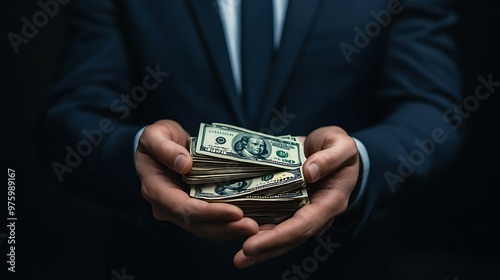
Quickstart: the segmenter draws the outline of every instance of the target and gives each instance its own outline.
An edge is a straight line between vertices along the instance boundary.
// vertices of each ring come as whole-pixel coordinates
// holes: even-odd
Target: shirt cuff
[[[354,140],[359,153],[362,165],[361,172],[362,172],[361,177],[361,181],[359,185],[358,186],[359,189],[356,196],[351,204],[349,208],[354,207],[356,207],[362,199],[363,196],[365,192],[368,179],[369,175],[370,165],[370,161],[369,157],[368,152],[364,144],[359,140],[353,137],[351,138]]]
[[[144,127],[137,132],[134,139],[133,153],[133,157],[135,160],[135,157],[139,141],[140,137],[141,137],[144,130],[147,126]]]

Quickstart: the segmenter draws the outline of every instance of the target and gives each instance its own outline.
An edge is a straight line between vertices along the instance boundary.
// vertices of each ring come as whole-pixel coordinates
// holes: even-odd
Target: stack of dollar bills
[[[246,216],[254,219],[259,223],[278,223],[290,217],[302,206],[309,204],[308,194],[302,172],[302,166],[305,159],[302,143],[291,136],[282,136],[278,137],[257,132],[230,125],[217,123],[209,124],[202,123],[197,137],[191,137],[189,145],[193,160],[192,171],[184,176],[184,181],[190,185],[190,196],[210,202],[221,202],[233,204],[241,208]]]

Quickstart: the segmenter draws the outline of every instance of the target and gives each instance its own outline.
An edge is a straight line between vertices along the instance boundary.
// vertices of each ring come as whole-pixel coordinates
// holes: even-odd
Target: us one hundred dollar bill
[[[209,124],[201,123],[196,146],[195,154],[209,156],[228,160],[251,163],[270,166],[282,169],[295,169],[301,167],[305,159],[302,144],[296,141],[281,138],[233,126],[218,124]]]
[[[219,202],[241,202],[241,205],[245,205],[246,202],[250,206],[256,205],[258,208],[260,202],[286,202],[294,200],[301,202],[308,199],[308,195],[307,190],[305,186],[304,186],[299,189],[287,192],[273,194],[271,195],[256,195],[252,194],[241,197],[229,198],[216,201]],[[275,203],[275,206],[279,206],[279,205]],[[299,205],[296,202],[295,205]]]
[[[228,198],[245,196],[255,192],[261,192],[273,188],[274,193],[280,193],[299,188],[305,184],[301,168],[298,168],[293,170],[287,170],[265,175],[260,177],[240,179],[227,182],[220,182],[191,186],[190,195],[191,197],[208,200],[215,199],[228,199]]]

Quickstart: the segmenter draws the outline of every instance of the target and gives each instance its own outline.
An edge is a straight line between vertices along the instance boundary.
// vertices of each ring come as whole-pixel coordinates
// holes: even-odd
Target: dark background
[[[133,261],[141,262],[142,258],[136,255],[142,245],[147,247],[150,241],[142,240],[140,230],[116,218],[112,211],[82,199],[52,183],[36,160],[34,127],[45,103],[61,48],[64,28],[64,12],[62,11],[49,21],[28,44],[19,46],[19,53],[15,54],[6,36],[9,32],[20,33],[23,16],[30,18],[41,8],[33,1],[11,1],[3,4],[1,15],[1,90],[3,97],[2,143],[3,147],[2,167],[16,169],[16,211],[18,219],[16,230],[16,269],[19,275],[37,275],[36,279],[100,279],[90,275],[101,275],[103,279],[112,279],[111,270],[128,266],[133,276]],[[481,102],[479,107],[467,120],[468,126],[467,139],[462,155],[458,157],[449,175],[440,178],[430,186],[425,187],[431,191],[409,193],[403,212],[387,220],[400,223],[401,231],[387,233],[394,241],[382,250],[388,254],[384,268],[395,272],[388,273],[397,279],[500,279],[500,205],[499,201],[500,177],[499,109],[500,103],[500,87],[490,98]],[[458,10],[461,19],[457,34],[463,73],[464,96],[473,95],[478,82],[477,77],[492,74],[495,81],[500,81],[500,44],[499,5],[491,1],[459,1]],[[3,271],[7,240],[3,238],[0,245]],[[6,186],[1,192],[4,200],[7,193]],[[2,225],[0,233],[8,232]],[[35,279],[27,276],[18,279]]]

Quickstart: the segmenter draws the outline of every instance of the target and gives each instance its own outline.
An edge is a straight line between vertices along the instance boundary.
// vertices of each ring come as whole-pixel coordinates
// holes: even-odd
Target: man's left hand
[[[330,126],[317,129],[307,136],[304,141],[304,148],[307,159],[303,166],[303,171],[306,182],[310,184],[309,193],[311,203],[301,208],[289,219],[277,225],[271,224],[261,225],[258,233],[248,238],[244,243],[242,249],[234,256],[234,263],[237,268],[244,268],[286,253],[304,242],[312,236],[321,236],[333,223],[334,219],[346,210],[350,196],[357,183],[360,170],[360,161],[358,151],[354,141],[341,127]]]

